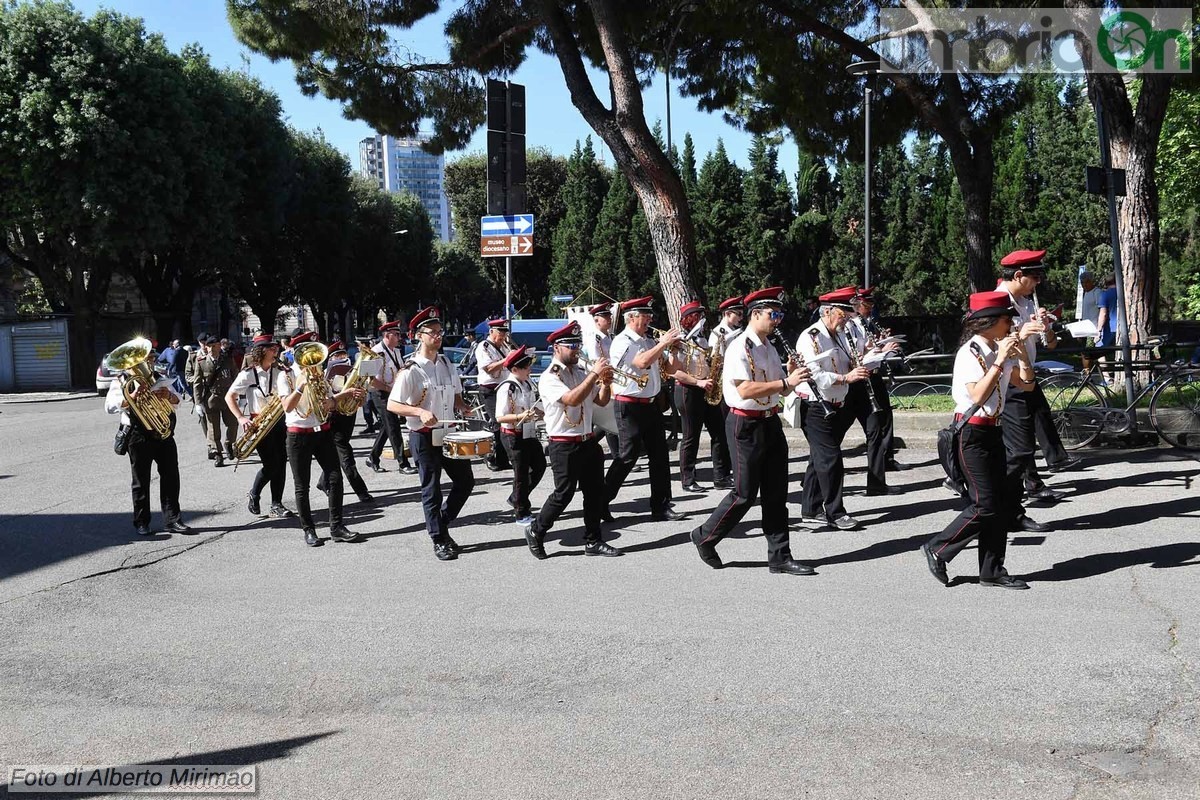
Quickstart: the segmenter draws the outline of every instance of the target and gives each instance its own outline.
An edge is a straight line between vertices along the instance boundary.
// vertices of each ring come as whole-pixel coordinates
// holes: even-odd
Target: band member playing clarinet
[[[702,525],[690,533],[702,561],[717,570],[724,565],[715,548],[744,516],[757,497],[761,495],[762,525],[768,548],[768,566],[771,573],[798,575],[814,575],[814,569],[793,559],[790,547],[787,506],[788,484],[788,446],[778,414],[779,396],[793,390],[809,377],[808,369],[798,366],[787,372],[769,339],[783,319],[783,287],[775,287],[748,294],[744,300],[749,317],[746,331],[735,338],[726,349],[722,380],[725,401],[730,409],[727,425],[727,439],[732,445],[734,487]]]
[[[431,305],[413,316],[409,324],[410,335],[415,335],[418,343],[408,368],[402,372],[391,392],[387,405],[389,412],[406,418],[410,448],[420,478],[421,498],[427,529],[432,540],[435,557],[442,561],[455,560],[460,552],[459,546],[449,534],[449,526],[457,517],[474,488],[474,477],[470,461],[444,457],[443,438],[457,411],[468,413],[469,408],[462,398],[462,385],[457,371],[445,355],[440,353],[443,333],[439,310]],[[451,478],[452,488],[443,501],[441,482],[443,471]]]
[[[888,337],[889,332],[881,326],[875,315],[876,295],[873,286],[858,290],[853,303],[857,316],[853,321],[865,342],[876,352],[892,352],[891,357],[883,362],[879,368],[871,372],[871,386],[881,410],[873,419],[864,420],[860,411],[859,421],[863,426],[869,443],[871,437],[866,428],[873,426],[880,430],[878,446],[885,455],[884,472],[903,471],[910,468],[895,460],[894,417],[884,374],[893,360],[902,357],[899,343],[893,342],[881,347],[877,343]]]
[[[888,486],[886,474],[893,444],[893,418],[889,394],[880,373],[882,362],[879,367],[871,370],[868,379],[854,385],[848,397],[854,415],[864,432],[867,448],[867,483],[866,492],[867,496],[897,494],[901,491]],[[860,364],[869,354],[880,355],[883,351],[894,352],[899,348],[895,341],[882,347],[876,347],[878,324],[870,318],[874,303],[873,287],[856,290],[851,303],[856,314],[846,323],[847,339],[858,355]]]
[[[707,490],[697,482],[695,464],[699,448],[701,430],[708,429],[713,469],[714,489],[731,488],[729,454],[724,432],[724,418],[719,406],[709,404],[705,399],[712,382],[709,372],[710,349],[707,337],[700,333],[690,334],[704,316],[704,308],[698,300],[683,305],[680,309],[680,325],[696,348],[690,347],[680,354],[681,368],[674,373],[676,384],[675,394],[676,404],[682,419],[682,440],[679,455],[679,466],[683,491],[699,493]]]
[[[582,490],[585,532],[584,555],[615,557],[624,553],[602,541],[602,513],[607,502],[601,450],[593,431],[592,414],[594,406],[604,406],[609,402],[613,375],[607,359],[602,357],[594,360],[586,372],[579,364],[579,352],[582,342],[580,326],[573,321],[547,336],[555,357],[550,367],[540,378],[538,389],[545,411],[549,455],[554,481],[554,490],[531,523],[524,528],[525,539],[532,554],[539,560],[545,559],[544,538],[571,501],[578,486]]]
[[[542,403],[530,378],[533,356],[523,344],[505,357],[504,367],[511,375],[500,385],[497,395],[496,418],[500,425],[501,437],[513,468],[513,488],[508,501],[515,511],[517,525],[527,525],[532,523],[530,495],[542,478],[547,467],[545,455],[537,435],[537,421],[543,417]]]
[[[800,396],[808,406],[802,410],[803,430],[809,443],[810,457],[803,481],[802,519],[807,523],[817,525],[831,524],[840,530],[854,530],[860,527],[859,522],[847,514],[843,501],[844,468],[841,447],[845,435],[855,418],[854,407],[848,399],[851,387],[867,381],[870,372],[857,364],[857,356],[843,330],[853,314],[851,303],[856,287],[845,287],[820,296],[820,319],[801,333],[795,348],[813,373],[806,386],[801,387]],[[827,352],[831,355],[825,359],[817,357]]]
[[[979,573],[981,586],[1028,589],[1028,583],[1008,575],[1004,565],[1010,509],[1019,500],[1021,474],[1008,470],[1003,428],[1008,422],[1002,411],[1010,385],[1027,392],[1035,382],[1030,357],[1017,336],[1013,319],[1017,313],[1006,291],[990,291],[971,294],[961,345],[954,361],[952,392],[956,409],[955,421],[966,419],[957,442],[957,457],[968,487],[970,504],[946,528],[921,547],[929,570],[940,584],[948,585],[947,564],[972,540],[978,538]]]
[[[237,418],[240,431],[246,431],[264,408],[272,396],[278,396],[277,379],[287,368],[276,364],[279,346],[270,333],[262,333],[254,338],[247,357],[251,365],[239,373],[225,396],[225,403]],[[260,440],[255,451],[261,460],[261,465],[252,482],[247,505],[250,514],[261,518],[261,492],[269,484],[271,497],[270,516],[284,518],[294,515],[282,504],[288,466],[286,425],[276,424],[267,435]],[[245,396],[245,414],[238,404],[239,396]]]

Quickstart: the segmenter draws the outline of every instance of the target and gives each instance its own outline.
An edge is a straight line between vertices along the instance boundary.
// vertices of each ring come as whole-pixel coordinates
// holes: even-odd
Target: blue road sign
[[[552,295],[552,302],[559,303],[566,303],[571,301],[575,298],[573,294],[562,294],[558,295]]]
[[[504,215],[481,217],[481,237],[493,236],[528,235],[533,233],[534,227],[534,215],[530,214]]]

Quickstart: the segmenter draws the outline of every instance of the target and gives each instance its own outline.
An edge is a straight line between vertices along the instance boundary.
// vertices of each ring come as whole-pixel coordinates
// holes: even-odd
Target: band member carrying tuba
[[[680,326],[687,334],[685,340],[696,344],[681,354],[682,368],[674,373],[676,384],[675,395],[682,422],[682,439],[679,454],[679,465],[682,489],[687,492],[699,493],[707,490],[697,482],[695,464],[699,448],[701,428],[708,430],[713,470],[713,489],[732,489],[728,448],[725,437],[724,417],[719,407],[706,402],[706,396],[712,384],[711,367],[714,352],[706,336],[698,332],[692,333],[703,318],[704,308],[698,300],[680,306]]]
[[[261,492],[269,484],[271,497],[270,516],[284,518],[294,515],[283,504],[283,493],[286,485],[287,463],[287,433],[282,421],[282,399],[278,392],[277,379],[288,369],[277,364],[279,346],[270,333],[263,333],[252,339],[252,347],[247,356],[251,365],[240,372],[226,393],[224,401],[236,418],[243,437],[249,434],[258,440],[254,450],[259,456],[262,465],[254,477],[248,496],[248,510],[252,515],[261,517]],[[238,404],[239,396],[245,396],[245,414]],[[243,446],[240,438],[235,444],[235,450]],[[258,430],[260,426],[270,426],[266,431]]]
[[[542,404],[530,379],[533,356],[523,344],[505,357],[504,367],[510,374],[498,389],[496,416],[501,428],[501,437],[513,468],[512,492],[508,501],[515,511],[517,525],[526,525],[532,523],[530,495],[544,476],[547,464],[542,445],[537,436],[537,422],[544,416]]]

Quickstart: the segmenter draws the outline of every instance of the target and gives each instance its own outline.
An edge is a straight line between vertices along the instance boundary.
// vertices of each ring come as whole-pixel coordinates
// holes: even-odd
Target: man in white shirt
[[[867,446],[867,483],[866,492],[868,496],[899,494],[901,489],[889,487],[886,472],[903,469],[893,458],[894,423],[890,397],[882,374],[886,367],[881,360],[870,372],[868,380],[861,383],[862,389],[854,392],[851,398],[856,419],[863,429]],[[891,342],[883,347],[873,344],[885,336],[873,314],[875,303],[874,286],[857,289],[851,303],[856,314],[845,327],[850,343],[864,360],[869,354],[895,353],[900,348],[897,342]]]
[[[613,320],[613,303],[601,303],[592,307],[589,311],[596,329],[593,333],[584,335],[582,351],[586,357],[592,361],[609,357],[611,351],[612,337],[611,332]],[[614,431],[605,431],[604,435],[609,454],[615,456],[619,449],[619,437]]]
[[[746,331],[734,338],[726,350],[722,381],[723,394],[730,411],[727,423],[727,437],[732,446],[734,487],[702,525],[690,533],[702,561],[717,570],[724,567],[715,547],[741,520],[757,497],[761,496],[762,528],[767,541],[769,572],[778,574],[814,575],[815,569],[792,559],[787,507],[789,448],[778,415],[780,395],[795,390],[810,374],[801,366],[787,374],[770,339],[783,319],[782,303],[784,294],[781,286],[753,292],[744,299],[749,318]]]
[[[448,358],[440,352],[443,334],[439,310],[431,306],[413,316],[409,324],[410,334],[416,335],[417,347],[408,367],[400,376],[392,390],[387,405],[389,412],[405,417],[411,452],[420,478],[421,500],[428,533],[432,540],[435,557],[442,561],[455,560],[462,551],[449,533],[449,526],[457,517],[475,485],[471,461],[444,457],[443,439],[457,411],[467,413],[469,408],[462,398],[462,386],[458,372]],[[451,478],[452,487],[444,502],[441,482],[443,472]]]
[[[607,496],[603,481],[603,460],[598,441],[593,432],[592,412],[595,406],[603,406],[610,402],[613,373],[606,358],[599,357],[584,371],[577,357],[583,341],[579,324],[571,321],[546,337],[553,349],[554,359],[550,367],[539,379],[538,391],[544,408],[550,463],[554,480],[554,490],[537,515],[523,530],[527,544],[535,558],[542,560],[548,557],[544,548],[544,537],[565,510],[579,486],[584,496],[585,555],[613,557],[623,555],[622,551],[603,542],[601,524]]]
[[[500,385],[509,375],[504,366],[504,359],[513,349],[509,340],[510,323],[506,318],[488,321],[489,335],[476,346],[475,353],[479,395],[485,409],[488,428],[494,433],[493,450],[486,460],[488,470],[495,471],[507,469],[511,466],[500,437],[499,426],[496,422],[496,394]]]
[[[545,414],[535,386],[530,378],[534,353],[522,344],[505,357],[504,366],[511,376],[501,384],[497,394],[497,417],[504,446],[509,456],[513,472],[512,491],[507,501],[515,512],[517,525],[526,525],[532,522],[530,495],[540,482],[547,467],[545,455],[537,433],[537,423]]]
[[[613,339],[610,361],[615,369],[645,379],[641,385],[633,380],[618,382],[612,389],[620,444],[605,477],[609,503],[614,499],[642,451],[648,455],[651,491],[650,506],[652,519],[659,521],[676,521],[687,517],[672,510],[670,468],[661,411],[656,403],[662,384],[659,360],[665,356],[672,372],[678,367],[668,351],[683,337],[677,327],[667,332],[657,341],[647,334],[653,315],[650,296],[624,301],[621,306],[626,328]],[[606,506],[604,518],[611,521],[611,514]]]
[[[708,490],[697,482],[695,464],[697,458],[702,430],[708,429],[713,469],[713,489],[732,489],[728,449],[724,429],[724,416],[719,406],[708,404],[706,395],[712,384],[709,365],[711,360],[709,338],[702,333],[689,334],[703,319],[704,309],[700,301],[691,301],[680,308],[680,328],[688,333],[694,347],[688,347],[677,354],[682,366],[674,374],[676,384],[675,399],[682,423],[682,434],[679,461],[682,490],[698,494]]]
[[[261,414],[273,397],[279,398],[277,383],[278,378],[287,368],[275,363],[280,347],[271,334],[263,333],[254,338],[248,356],[252,365],[239,373],[225,396],[226,405],[236,415],[239,431],[244,434],[254,419]],[[270,516],[284,518],[292,516],[292,512],[282,504],[288,467],[286,425],[276,423],[255,448],[262,464],[253,480],[248,496],[248,510],[253,516],[261,517],[261,492],[269,483],[271,496]],[[246,405],[244,414],[237,400],[244,395]]]
[[[399,321],[389,321],[380,326],[381,341],[372,347],[372,351],[380,355],[381,361],[380,372],[371,381],[371,394],[381,417],[380,428],[365,462],[370,469],[377,473],[385,471],[379,463],[385,443],[390,443],[400,473],[407,475],[415,474],[417,470],[411,464],[405,454],[402,425],[399,417],[386,411],[388,398],[397,378],[405,369]]]

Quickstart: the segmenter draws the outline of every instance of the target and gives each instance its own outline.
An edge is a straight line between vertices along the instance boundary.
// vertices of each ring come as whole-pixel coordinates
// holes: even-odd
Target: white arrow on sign
[[[519,215],[512,217],[485,217],[481,219],[481,235],[494,234],[520,234],[530,232],[533,228],[533,220],[532,215]]]
[[[532,238],[523,236],[519,238],[519,252],[523,253],[527,253],[531,252],[533,245]]]

